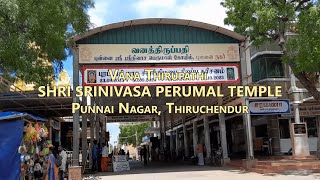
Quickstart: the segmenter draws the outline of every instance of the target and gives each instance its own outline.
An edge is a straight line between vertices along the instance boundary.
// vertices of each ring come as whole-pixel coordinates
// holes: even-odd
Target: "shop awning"
[[[20,118],[24,118],[30,120],[41,121],[45,121],[43,122],[47,121],[47,119],[40,117],[30,114],[23,112],[19,112],[11,111],[9,112],[0,112],[0,121],[3,120],[15,119]]]
[[[145,131],[146,134],[152,134],[157,133],[155,134],[160,133],[160,128],[157,128],[151,127],[146,130]]]

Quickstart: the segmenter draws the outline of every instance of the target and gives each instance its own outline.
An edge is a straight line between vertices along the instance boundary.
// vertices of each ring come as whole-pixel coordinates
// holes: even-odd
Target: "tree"
[[[146,136],[144,132],[150,127],[150,123],[142,123],[144,124],[130,125],[120,125],[120,129],[119,140],[118,139],[119,144],[124,144],[126,143],[131,144],[134,146],[135,146],[140,143],[142,138],[142,137]],[[136,132],[137,130],[138,138],[138,143],[136,141]]]
[[[249,36],[255,45],[259,45],[266,41],[270,40],[277,41],[283,53],[283,59],[291,68],[299,81],[318,102],[320,102],[320,93],[316,88],[319,83],[320,67],[320,5],[318,0],[225,0],[221,3],[227,10],[227,17],[224,24],[233,25],[236,32]],[[294,35],[288,38],[285,34],[289,32]]]
[[[88,30],[91,24],[87,12],[88,9],[94,7],[93,0],[50,0],[46,1],[28,0],[0,0],[0,69],[6,78],[20,79],[28,83],[43,84],[49,84],[62,69],[62,61],[68,56],[68,45],[67,40],[74,35]]]

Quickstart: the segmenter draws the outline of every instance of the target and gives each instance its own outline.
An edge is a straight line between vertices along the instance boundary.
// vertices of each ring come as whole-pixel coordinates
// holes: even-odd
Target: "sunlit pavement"
[[[156,166],[151,166],[143,168],[134,169],[130,171],[114,173],[99,173],[92,175],[96,178],[90,178],[88,179],[113,180],[132,180],[136,179],[143,180],[169,180],[174,179],[181,180],[179,179],[187,180],[185,179],[214,180],[220,179],[223,180],[270,180],[320,180],[320,174],[310,174],[303,172],[299,172],[298,174],[292,175],[292,173],[288,175],[265,175],[254,173],[245,172],[228,168],[218,168],[206,166],[177,165],[158,165]]]

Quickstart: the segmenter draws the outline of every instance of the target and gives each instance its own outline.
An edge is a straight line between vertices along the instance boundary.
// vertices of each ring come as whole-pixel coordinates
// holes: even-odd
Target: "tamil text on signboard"
[[[312,103],[308,104],[300,104],[299,107],[299,112],[300,116],[304,116],[302,117],[309,116],[320,116],[320,105],[316,104],[311,104]],[[291,112],[293,113],[289,114],[284,114],[281,116],[286,117],[294,116],[293,111],[293,107],[291,107]]]
[[[238,44],[79,44],[79,63],[83,64],[116,63],[161,63],[196,62],[240,62],[239,49]]]
[[[224,83],[236,83],[240,81],[239,75],[238,64],[227,64],[225,65],[204,65],[182,66],[158,66],[152,67],[132,66],[128,67],[110,66],[92,67],[88,66],[83,67],[83,85],[88,86],[119,86],[154,85],[159,85],[182,84],[195,84],[193,83],[201,84]]]
[[[249,103],[249,110],[251,115],[259,115],[276,114],[286,114],[290,113],[290,105],[289,100],[285,100],[278,99],[274,100],[250,100]]]

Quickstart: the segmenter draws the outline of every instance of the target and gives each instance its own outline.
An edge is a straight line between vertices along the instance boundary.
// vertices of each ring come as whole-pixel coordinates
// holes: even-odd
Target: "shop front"
[[[290,111],[292,112],[288,114],[276,115],[267,115],[251,116],[252,120],[252,130],[254,150],[257,154],[264,155],[272,154],[273,155],[278,155],[291,154],[292,143],[291,132],[290,124],[295,122],[294,119],[293,110]],[[317,123],[320,119],[320,106],[312,103],[302,103],[299,107],[300,113],[300,117],[301,123],[306,123],[306,130],[310,153],[313,154],[317,151],[317,141],[318,137],[319,127]]]
[[[47,172],[44,171],[40,174],[34,173],[34,168],[37,163],[42,167],[46,167],[46,157],[49,152],[47,145],[52,143],[48,139],[48,131],[44,124],[47,120],[30,114],[18,112],[0,112],[0,146],[2,150],[0,154],[0,179],[21,179],[19,178],[35,179],[35,176],[43,178]]]

